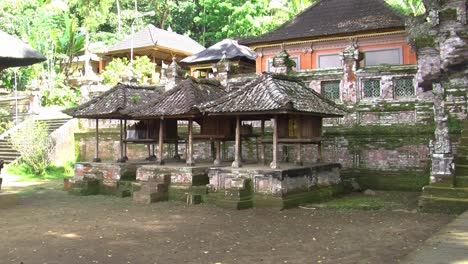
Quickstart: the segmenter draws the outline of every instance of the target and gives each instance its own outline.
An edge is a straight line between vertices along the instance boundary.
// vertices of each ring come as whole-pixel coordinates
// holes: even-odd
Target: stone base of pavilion
[[[344,192],[344,188],[340,174],[340,164],[332,163],[314,163],[297,166],[288,163],[280,164],[280,169],[272,169],[269,167],[256,164],[247,164],[240,168],[226,167],[210,168],[208,175],[210,183],[209,188],[208,200],[222,207],[234,208],[241,209],[253,207],[273,207],[281,209],[296,207],[302,204],[322,201]]]
[[[276,169],[257,164],[244,164],[239,168],[234,168],[227,162],[216,166],[211,162],[198,162],[193,166],[188,166],[182,162],[168,161],[163,165],[157,165],[149,161],[133,161],[124,163],[107,163],[81,162],[75,164],[75,176],[70,179],[69,191],[74,194],[83,195],[105,194],[123,197],[132,195],[134,202],[149,203],[171,200],[186,202],[192,204],[204,202],[211,203],[221,207],[237,209],[243,209],[255,207],[273,207],[281,209],[296,207],[301,204],[321,201],[344,192],[344,188],[340,174],[340,165],[335,163],[312,163],[299,166],[288,163],[280,164],[280,168]]]

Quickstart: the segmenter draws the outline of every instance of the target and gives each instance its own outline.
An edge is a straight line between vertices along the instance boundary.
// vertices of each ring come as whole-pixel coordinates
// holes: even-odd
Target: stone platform
[[[254,207],[276,207],[281,209],[295,207],[303,203],[316,202],[327,199],[344,191],[342,180],[340,174],[340,164],[332,163],[313,163],[302,166],[295,166],[291,164],[281,164],[279,169],[272,169],[266,166],[252,165],[246,165],[242,168],[222,167],[209,169],[208,176],[210,181],[208,198],[216,204],[225,207],[231,207],[239,209]]]
[[[296,166],[292,164],[281,164],[281,169],[271,169],[270,167],[256,164],[247,164],[240,168],[232,168],[229,163],[216,166],[211,163],[199,163],[195,166],[190,167],[180,162],[169,162],[164,165],[158,165],[147,162],[140,162],[136,163],[76,163],[75,168],[75,176],[70,180],[71,184],[70,192],[81,195],[104,194],[111,194],[121,196],[132,196],[135,201],[147,203],[169,200],[183,201],[189,203],[209,202],[224,207],[239,209],[255,207],[275,207],[280,209],[298,206],[303,203],[315,202],[329,198],[344,191],[340,171],[340,165],[335,163],[315,163],[302,166]]]

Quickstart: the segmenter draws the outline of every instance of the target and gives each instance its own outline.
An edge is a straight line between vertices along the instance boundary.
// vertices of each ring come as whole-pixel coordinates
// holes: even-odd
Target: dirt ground
[[[325,209],[293,209],[281,211],[272,209],[254,209],[239,211],[226,210],[209,205],[187,206],[183,203],[165,202],[148,205],[134,204],[131,199],[105,196],[92,196],[84,197],[72,196],[62,191],[59,181],[22,189],[20,204],[13,208],[0,209],[0,263],[21,263],[25,264],[50,263],[70,264],[75,263],[141,263],[145,264],[162,263],[359,263],[395,263],[450,221],[454,216],[418,213],[400,210],[382,210],[376,211]]]

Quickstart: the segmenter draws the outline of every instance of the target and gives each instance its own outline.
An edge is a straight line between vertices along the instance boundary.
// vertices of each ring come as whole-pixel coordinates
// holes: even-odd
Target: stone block
[[[7,208],[15,206],[18,202],[18,198],[17,194],[13,193],[2,192],[1,194],[0,192],[0,209]]]
[[[200,204],[202,201],[202,196],[197,194],[187,194],[187,204],[192,205],[196,204]]]
[[[252,199],[252,193],[250,190],[244,189],[229,189],[224,191],[224,199],[236,201],[248,200]]]
[[[114,195],[117,194],[118,188],[118,181],[116,180],[109,179],[105,179],[101,181],[100,192],[102,194],[110,195]]]
[[[161,192],[163,193],[157,192],[149,193],[143,192],[139,191],[141,192],[134,192],[133,195],[133,201],[140,203],[150,204],[151,203],[163,201],[167,201],[168,199],[168,193],[166,192]]]
[[[133,183],[132,186],[133,194],[132,194],[134,202],[146,203],[150,203],[162,201],[168,201],[168,187],[165,183],[149,182],[140,182],[138,183]]]
[[[69,191],[71,189],[72,185],[70,179],[72,178],[68,177],[65,177],[63,180],[63,185],[64,183],[63,190],[65,191]]]
[[[92,179],[86,178],[85,179],[77,181],[73,181],[71,185],[71,187],[69,191],[70,194],[79,195],[85,195],[83,196],[90,195],[95,195],[99,194],[100,190],[100,181],[96,179]]]
[[[122,181],[118,181],[117,194],[115,194],[119,197],[128,197],[132,196],[132,185],[133,181],[124,181],[120,180]]]

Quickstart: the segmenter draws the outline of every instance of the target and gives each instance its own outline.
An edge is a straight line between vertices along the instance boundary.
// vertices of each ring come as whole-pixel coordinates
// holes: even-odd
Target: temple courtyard
[[[187,263],[397,263],[406,255],[423,245],[425,241],[449,223],[456,216],[437,214],[426,214],[416,211],[418,193],[396,192],[378,192],[370,198],[361,194],[356,194],[321,204],[311,204],[288,210],[257,208],[245,210],[227,210],[210,204],[188,205],[182,202],[164,202],[148,204],[134,203],[131,198],[121,198],[103,195],[75,196],[63,191],[63,181],[53,181],[29,186],[25,183],[6,182],[4,189],[18,192],[19,200],[16,206],[2,210],[0,221],[0,255],[2,263]]]

